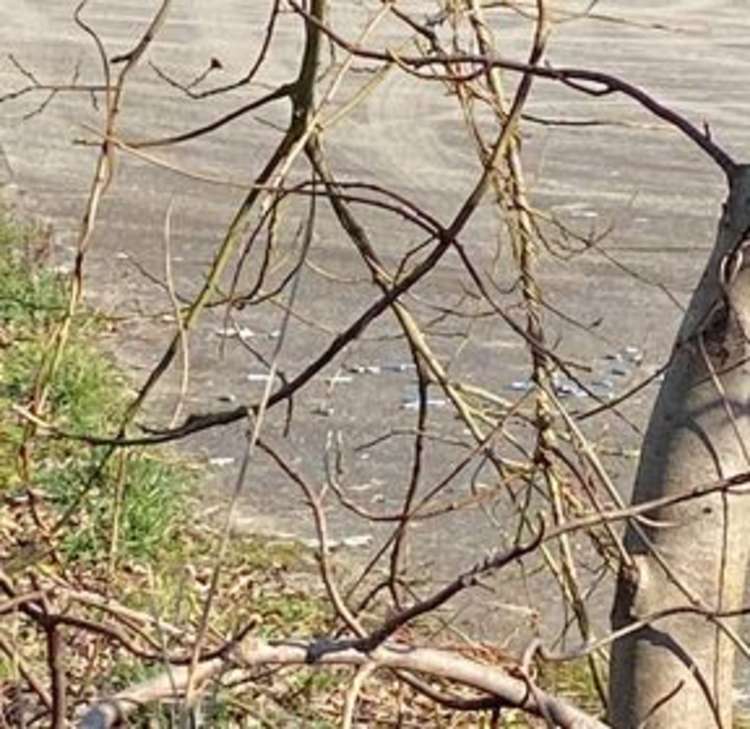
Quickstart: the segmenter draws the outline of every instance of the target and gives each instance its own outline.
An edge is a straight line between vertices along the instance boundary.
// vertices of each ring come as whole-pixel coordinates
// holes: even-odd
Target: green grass
[[[52,273],[34,265],[29,262],[33,242],[37,239],[40,231],[30,226],[19,226],[0,211],[0,321],[4,326],[17,327],[27,331],[31,328],[46,327],[64,310],[66,300],[64,284]]]
[[[98,463],[96,451],[92,460],[69,461],[65,464],[54,464],[40,472],[37,481],[51,503],[62,513],[75,506],[82,489],[87,488],[83,503],[71,520],[71,528],[63,541],[63,550],[70,560],[96,560],[109,550],[113,525],[117,522],[118,538],[117,543],[119,555],[138,561],[149,561],[159,556],[161,551],[173,538],[184,509],[184,498],[190,475],[184,469],[147,454],[131,457],[127,462],[121,488],[117,487],[116,465],[110,464],[98,478],[95,470]],[[87,489],[88,482],[93,479],[94,485]]]
[[[50,506],[61,514],[73,506],[83,490],[87,491],[61,540],[60,549],[69,560],[99,560],[110,548],[115,523],[117,528],[117,553],[123,558],[140,560],[153,559],[173,537],[173,528],[183,510],[191,471],[174,460],[150,453],[130,453],[121,472],[118,459],[111,459],[99,473],[103,448],[92,448],[80,442],[39,436],[32,443],[32,487],[41,491]],[[37,231],[0,219],[0,328],[3,349],[0,361],[0,412],[11,414],[12,405],[25,406],[30,402],[35,374],[47,347],[53,327],[64,313],[68,294],[66,281],[28,261]],[[85,310],[74,318],[69,340],[51,386],[45,418],[62,430],[96,434],[111,432],[121,418],[132,394],[122,374],[96,345],[107,329],[104,320]],[[7,493],[24,487],[17,468],[17,455],[25,432],[22,418],[9,416],[0,421],[0,483]]]

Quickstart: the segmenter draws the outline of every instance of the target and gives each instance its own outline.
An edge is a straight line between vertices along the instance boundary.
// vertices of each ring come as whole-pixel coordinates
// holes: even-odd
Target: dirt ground
[[[568,260],[546,257],[543,267],[549,337],[559,354],[590,368],[581,379],[615,396],[657,368],[667,354],[684,303],[696,281],[713,240],[725,186],[720,173],[690,142],[624,98],[593,98],[540,79],[527,110],[536,117],[609,122],[583,126],[526,125],[522,150],[534,204],[552,211],[583,234],[611,229],[601,248]],[[716,140],[740,161],[748,143],[746,78],[750,72],[745,4],[734,0],[669,2],[604,0],[596,5],[594,18],[557,25],[548,53],[549,62],[610,72],[636,84],[699,124],[708,124]],[[88,300],[121,319],[110,343],[118,361],[139,382],[157,361],[174,330],[166,316],[140,318],[140,312],[169,312],[169,298],[148,276],[163,276],[163,216],[172,203],[174,275],[177,291],[189,297],[201,285],[207,263],[243,193],[237,188],[201,182],[122,154],[114,182],[104,202],[87,273]],[[393,510],[399,506],[410,466],[409,441],[395,436],[371,448],[361,447],[386,433],[414,426],[410,356],[392,318],[384,318],[336,359],[296,398],[292,434],[281,438],[282,412],[270,412],[267,434],[313,484],[323,481],[323,453],[328,432],[344,433],[348,484],[371,509]],[[448,222],[481,171],[454,99],[403,74],[392,74],[366,105],[325,136],[333,167],[342,179],[366,179],[393,188]],[[97,150],[74,143],[102,123],[86,94],[60,94],[40,113],[34,113],[44,96],[34,94],[0,104],[0,183],[14,186],[54,227],[54,266],[69,267]],[[214,58],[221,59],[221,80],[240,77],[262,34],[270,3],[187,0],[178,4],[148,58],[181,79],[193,78]],[[279,368],[290,377],[376,296],[358,259],[328,213],[321,213],[310,261],[336,275],[338,282],[309,269],[302,278],[298,310],[303,317],[285,343]],[[4,49],[45,84],[68,82],[77,63],[82,83],[100,80],[94,47],[71,21],[73,1],[15,0],[0,7],[0,40]],[[236,339],[223,337],[224,310],[209,312],[191,337],[191,381],[186,410],[197,414],[260,396],[263,368]],[[241,119],[200,140],[158,151],[173,166],[246,184],[259,171],[289,114],[285,101]],[[518,394],[529,374],[525,346],[507,328],[479,323],[468,333],[459,327],[433,337],[434,347],[454,375],[508,397]],[[120,128],[129,140],[162,137],[204,124],[249,100],[247,88],[196,103],[167,88],[145,63],[132,77]],[[474,509],[417,528],[421,559],[434,576],[447,576],[507,541],[504,516]],[[260,458],[244,493],[245,529],[310,538],[313,533],[308,511],[293,484]],[[627,456],[608,459],[621,492],[627,497],[640,436],[655,389],[650,386],[621,408],[626,421],[609,413],[586,423],[589,434]],[[202,433],[182,445],[190,455],[206,460],[216,481],[206,485],[208,505],[231,489],[244,437],[240,425]],[[92,2],[85,16],[105,40],[110,56],[127,50],[155,6],[145,0]],[[498,583],[488,602],[504,637],[512,637],[520,614],[526,618],[549,586],[517,573]],[[260,90],[294,78],[301,39],[297,20],[284,16]],[[437,302],[450,307],[462,297],[457,261],[449,257],[409,304],[426,321]],[[239,312],[236,319],[260,353],[270,356],[283,313],[269,305]],[[383,531],[341,509],[330,508],[332,538],[350,540],[359,558],[375,548]],[[490,262],[497,234],[493,210],[484,208],[461,237],[479,264]],[[366,221],[379,252],[389,262],[412,240],[389,219],[372,214]],[[434,442],[428,448],[425,484],[438,483],[460,456],[462,449]],[[509,13],[500,51],[508,57],[524,57],[530,26]],[[334,22],[360,27],[369,3],[335,2]],[[176,378],[168,379],[150,410],[154,423],[164,423],[175,397]],[[8,56],[0,60],[0,96],[27,82]],[[432,427],[453,433],[456,423],[435,390]],[[461,474],[449,487],[458,499],[483,472]],[[606,584],[589,598],[604,622],[609,600]],[[293,205],[281,239],[293,240],[297,210]],[[576,391],[567,394],[581,411],[594,403]],[[486,607],[465,620],[487,627]],[[387,45],[388,25],[370,43]],[[564,9],[581,10],[589,3],[566,2]],[[403,3],[418,14],[425,3]]]

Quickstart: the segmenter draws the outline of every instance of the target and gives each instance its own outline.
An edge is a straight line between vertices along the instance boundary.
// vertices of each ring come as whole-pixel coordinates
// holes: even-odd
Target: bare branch
[[[689,138],[721,168],[730,180],[737,169],[737,163],[704,132],[699,129],[680,114],[662,104],[641,89],[612,75],[600,72],[567,67],[538,66],[500,58],[494,55],[456,54],[449,55],[440,53],[427,56],[398,56],[398,64],[416,70],[437,65],[445,67],[460,65],[475,66],[478,73],[494,67],[557,81],[586,94],[599,97],[616,93],[620,93],[634,100],[652,114],[676,128]],[[317,21],[317,25],[330,39],[353,55],[370,60],[385,62],[394,60],[392,52],[372,50],[355,46],[322,22]],[[294,0],[287,0],[295,11],[309,19],[309,14]]]
[[[497,668],[444,651],[398,644],[387,644],[367,654],[352,648],[345,641],[338,649],[332,645],[320,659],[321,665],[340,665],[361,666],[370,664],[375,669],[385,668],[412,671],[419,674],[443,678],[491,695],[504,706],[520,708],[536,716],[550,716],[562,729],[606,729],[606,725],[576,708],[563,699],[551,695],[540,689],[530,692],[527,682]],[[256,639],[251,639],[238,649],[233,665],[219,660],[199,664],[196,677],[202,685],[238,665],[247,668],[258,666],[305,665],[310,654],[315,652],[315,643],[293,642],[269,643]],[[87,709],[77,725],[82,729],[106,729],[126,717],[137,705],[174,696],[173,685],[167,676],[160,676],[122,692]],[[184,689],[188,672],[177,667],[173,672],[174,680],[179,689]]]

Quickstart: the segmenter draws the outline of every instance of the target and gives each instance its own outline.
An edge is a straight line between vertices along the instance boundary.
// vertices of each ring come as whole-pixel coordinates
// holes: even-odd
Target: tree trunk
[[[737,619],[722,619],[723,629],[705,613],[738,609],[743,598],[750,536],[750,496],[743,485],[649,511],[645,521],[629,523],[625,543],[633,562],[620,570],[612,616],[614,630],[672,608],[696,608],[654,620],[616,641],[612,650],[610,684],[610,723],[618,729],[731,728],[734,645],[726,633],[737,628]],[[643,445],[633,496],[633,504],[681,494],[750,471],[750,411],[750,349],[745,332],[750,332],[750,241],[745,242],[750,234],[750,166],[742,165],[729,174],[729,195],[720,221],[714,250],[686,313],[673,352],[673,358],[655,405]],[[743,260],[743,244],[748,246],[747,261]]]

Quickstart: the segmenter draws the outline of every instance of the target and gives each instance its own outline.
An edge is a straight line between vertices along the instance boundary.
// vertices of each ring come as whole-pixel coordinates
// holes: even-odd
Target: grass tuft
[[[102,450],[78,442],[37,437],[34,447],[32,484],[59,514],[74,506],[83,488],[87,494],[59,546],[63,554],[70,560],[96,560],[111,547],[112,529],[117,519],[118,555],[127,559],[153,559],[173,537],[174,526],[183,509],[191,472],[183,465],[151,453],[130,453],[122,470],[116,459],[98,474]],[[0,329],[3,339],[3,356],[0,362],[0,412],[11,413],[11,405],[25,406],[31,399],[35,374],[49,341],[51,329],[64,311],[68,292],[65,280],[34,265],[27,254],[36,231],[0,219]],[[100,433],[109,431],[121,419],[131,393],[118,369],[96,345],[106,331],[105,322],[86,310],[75,318],[70,339],[51,385],[45,417],[61,429],[81,433]],[[0,422],[0,481],[7,491],[26,487],[16,468],[16,458],[24,436],[24,422],[9,417]]]

